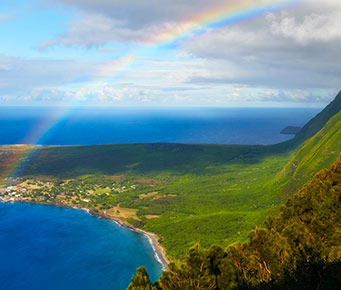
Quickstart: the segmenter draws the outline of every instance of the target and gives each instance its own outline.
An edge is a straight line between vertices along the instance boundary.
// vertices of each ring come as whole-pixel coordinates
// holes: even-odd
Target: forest
[[[320,171],[281,207],[278,215],[270,216],[266,219],[264,227],[258,227],[248,233],[248,242],[244,243],[238,242],[232,244],[225,248],[217,245],[211,245],[208,249],[204,249],[198,244],[190,248],[183,263],[170,262],[168,271],[164,271],[159,280],[152,284],[144,267],[139,268],[128,289],[337,289],[341,283],[341,161],[339,157],[336,162],[327,170]]]

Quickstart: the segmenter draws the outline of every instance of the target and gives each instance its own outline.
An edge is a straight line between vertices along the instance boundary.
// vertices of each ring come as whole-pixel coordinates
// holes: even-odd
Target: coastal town
[[[135,181],[134,179],[119,177],[108,177],[100,178],[96,176],[86,176],[86,177],[64,180],[46,180],[19,178],[11,179],[7,180],[7,184],[0,188],[0,202],[26,202],[47,204],[51,203],[56,205],[67,206],[87,207],[93,210],[99,210],[110,209],[118,205],[122,201],[141,197],[150,196],[148,190],[153,188],[155,185],[152,181],[144,180]]]
[[[0,188],[0,202],[6,203],[21,202],[36,204],[54,205],[59,206],[86,210],[92,214],[115,220],[125,225],[137,228],[143,228],[147,220],[160,218],[159,207],[168,202],[169,199],[175,199],[177,195],[164,192],[163,188],[167,181],[134,177],[118,176],[105,176],[87,175],[71,179],[61,179],[57,178],[49,179],[45,178],[43,179],[22,177],[6,179],[4,184]]]
[[[158,180],[117,176],[100,176],[90,175],[67,180],[59,179],[46,179],[16,178],[6,179],[6,184],[0,187],[0,202],[6,203],[25,202],[35,204],[52,205],[84,210],[94,215],[113,220],[123,226],[128,227],[147,236],[163,269],[166,269],[168,259],[163,248],[160,245],[160,239],[154,234],[140,229],[144,226],[143,220],[156,218],[160,215],[144,215],[138,214],[138,204],[142,202],[158,201],[163,198],[171,198],[175,195],[164,195],[156,190],[163,182]]]

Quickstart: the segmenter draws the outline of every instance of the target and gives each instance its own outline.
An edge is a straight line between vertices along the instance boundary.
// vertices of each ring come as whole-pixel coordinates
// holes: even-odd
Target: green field
[[[59,203],[61,194],[65,201],[61,204],[84,206],[96,211],[121,207],[126,214],[126,220],[137,227],[156,233],[171,258],[180,259],[197,240],[206,248],[214,243],[226,246],[238,240],[244,241],[249,231],[264,221],[266,216],[276,212],[285,199],[306,182],[312,174],[323,168],[327,167],[336,159],[340,152],[341,112],[332,117],[335,112],[340,112],[340,93],[336,100],[305,126],[294,139],[280,144],[265,146],[213,145],[176,144],[140,144],[83,146],[38,147],[34,159],[28,160],[27,165],[20,173],[23,179],[41,180],[41,188],[32,190],[36,202]],[[53,184],[52,190],[47,184],[47,180]]]
[[[35,202],[59,204],[57,196],[63,194],[76,199],[71,203],[70,199],[64,204],[85,206],[95,211],[109,209],[118,205],[125,209],[136,209],[138,219],[130,218],[126,221],[140,228],[158,234],[169,256],[173,258],[181,258],[194,243],[198,241],[205,247],[215,243],[225,246],[237,240],[245,240],[250,229],[259,224],[282,203],[271,182],[290,159],[294,151],[268,154],[263,146],[215,146],[164,144],[153,145],[153,151],[146,145],[135,145],[99,146],[95,151],[93,147],[63,147],[42,149],[27,169],[23,177],[39,184],[39,188],[32,191]],[[116,186],[129,188],[129,190],[121,191],[112,190]],[[87,195],[78,193],[91,189],[91,194]],[[47,181],[53,184],[52,189],[47,189]],[[86,204],[81,201],[85,199],[90,201]],[[172,148],[170,152],[164,148]],[[155,148],[163,148],[155,152]],[[126,154],[121,153],[125,148]],[[136,160],[140,160],[138,166]]]

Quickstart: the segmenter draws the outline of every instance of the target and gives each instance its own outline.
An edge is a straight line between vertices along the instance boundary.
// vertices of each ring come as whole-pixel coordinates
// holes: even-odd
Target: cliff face
[[[284,168],[277,176],[277,181],[286,184],[282,192],[287,196],[293,193],[315,173],[320,170],[328,167],[338,156],[341,152],[341,112],[332,117],[324,127],[315,135],[304,142]]]
[[[306,140],[314,135],[323,128],[326,123],[335,115],[339,112],[341,111],[341,91],[340,91],[333,101],[327,106],[318,114],[305,125],[296,136],[293,140],[296,142],[300,142]]]

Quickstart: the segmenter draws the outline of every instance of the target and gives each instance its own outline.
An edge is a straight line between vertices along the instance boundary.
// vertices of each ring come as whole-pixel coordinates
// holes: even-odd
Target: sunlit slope
[[[341,110],[341,91],[340,91],[333,101],[326,106],[323,110],[308,122],[292,140],[292,142],[301,142],[313,136],[324,127],[324,126],[328,121],[329,120]]]
[[[321,169],[328,168],[332,162],[336,159],[341,152],[341,111],[333,117],[327,123],[316,135],[305,141],[277,177],[278,181],[285,183],[284,192],[289,195],[298,189],[303,184],[314,174]]]
[[[341,160],[339,159],[327,170],[323,170],[318,173],[297,193],[287,200],[276,216],[269,216],[265,222],[265,227],[255,229],[248,233],[248,243],[235,243],[225,248],[215,245],[206,250],[197,245],[188,250],[183,263],[179,264],[173,262],[169,264],[168,271],[164,271],[157,284],[153,288],[144,268],[139,268],[128,289],[271,289],[340,289],[341,257],[341,241],[340,237],[341,223]]]

